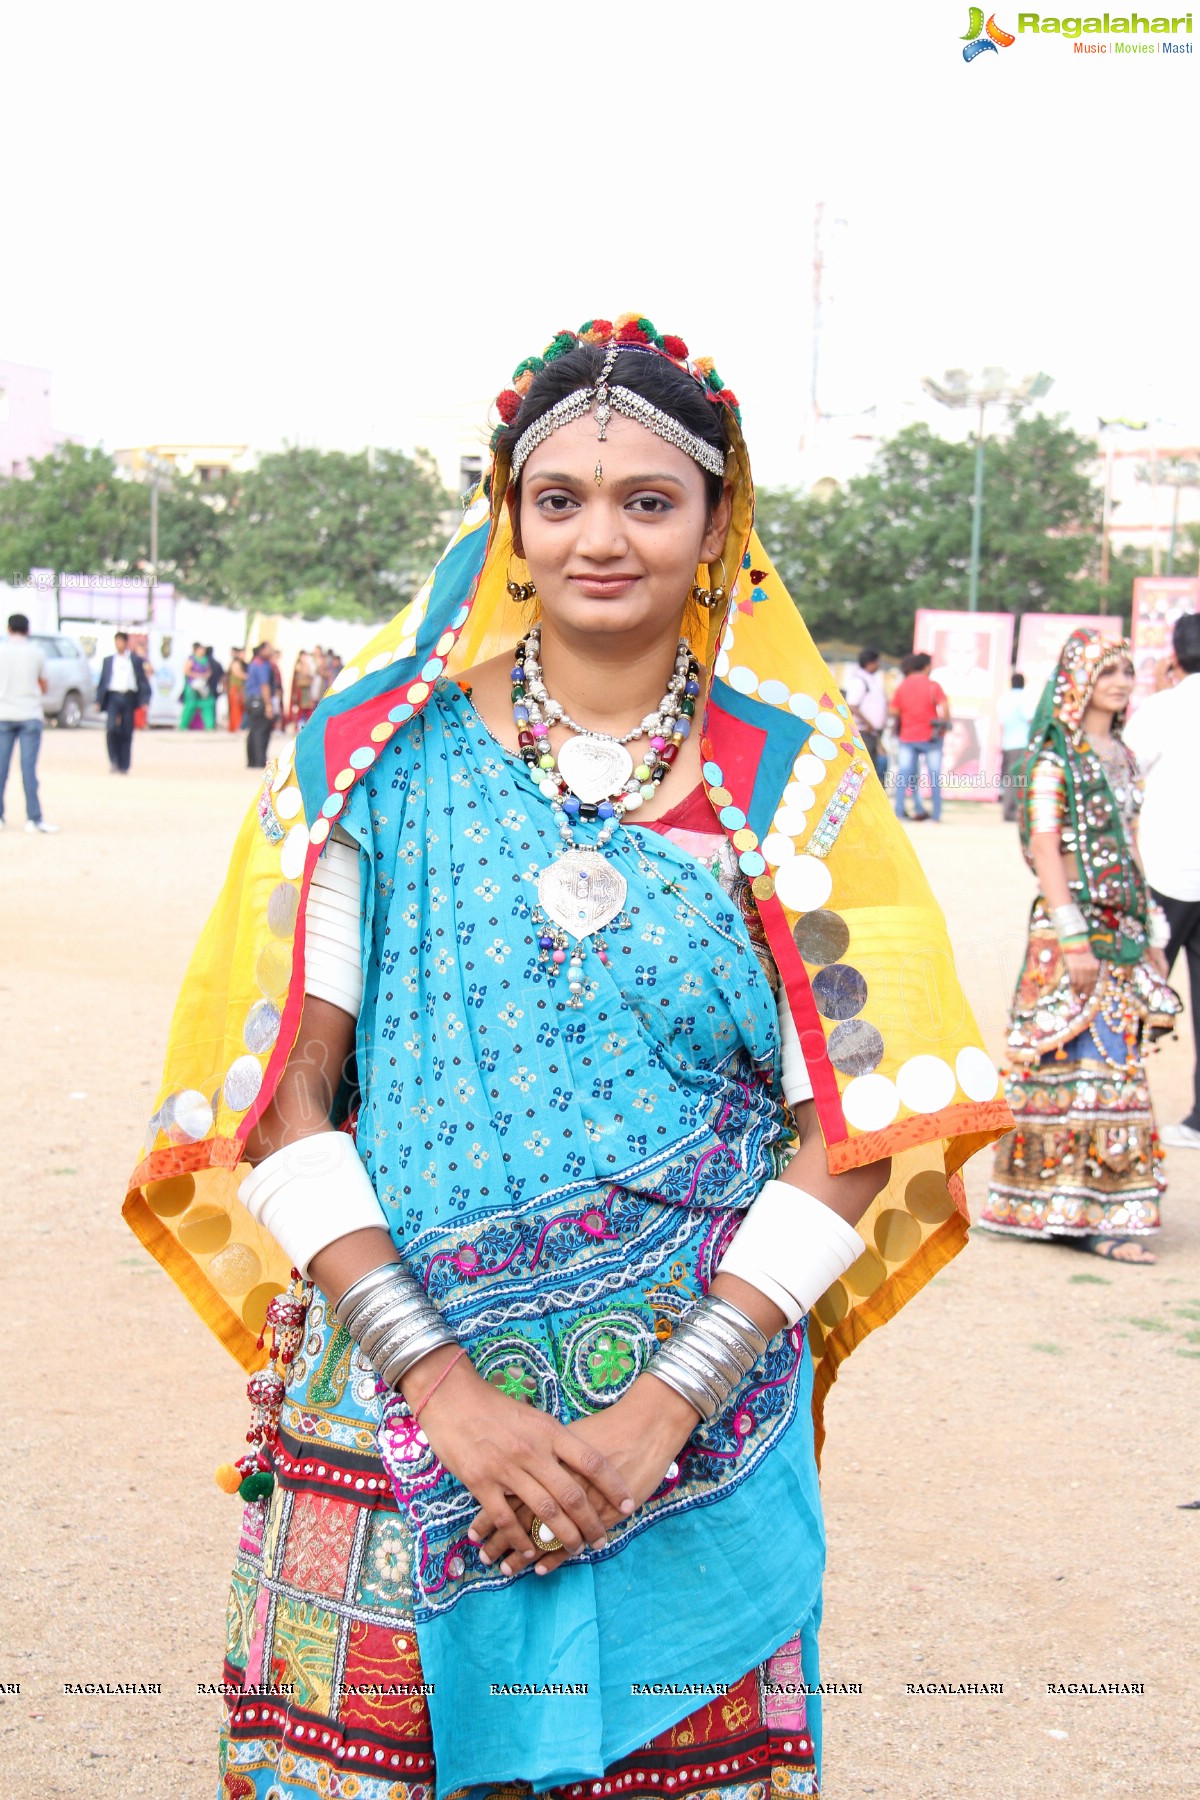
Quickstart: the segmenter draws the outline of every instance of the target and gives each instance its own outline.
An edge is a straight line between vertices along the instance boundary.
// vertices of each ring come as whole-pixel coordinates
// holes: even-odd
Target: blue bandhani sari
[[[360,1016],[358,1145],[401,1250],[486,1378],[568,1422],[619,1399],[709,1280],[746,1206],[781,1166],[792,1134],[779,1090],[777,1004],[737,906],[711,873],[665,837],[625,827],[606,852],[628,880],[627,931],[610,931],[610,966],[591,959],[583,1007],[569,1010],[537,953],[535,877],[559,848],[552,811],[523,764],[493,741],[459,687],[441,682],[428,706],[357,788],[342,822],[362,851],[365,994]],[[813,1680],[824,1544],[812,1435],[810,1362],[802,1328],[781,1334],[721,1415],[696,1431],[665,1483],[600,1553],[588,1551],[546,1578],[483,1567],[465,1533],[478,1504],[438,1463],[398,1397],[381,1409],[373,1378],[347,1343],[349,1379],[338,1408],[376,1426],[413,1531],[413,1615],[433,1727],[438,1792],[515,1779],[542,1788],[596,1775],[691,1710],[681,1685],[733,1683],[804,1627]],[[304,1386],[288,1395],[284,1428],[300,1426],[312,1397]],[[314,1380],[331,1360],[321,1353],[306,1362]],[[319,1295],[309,1325],[325,1319]]]

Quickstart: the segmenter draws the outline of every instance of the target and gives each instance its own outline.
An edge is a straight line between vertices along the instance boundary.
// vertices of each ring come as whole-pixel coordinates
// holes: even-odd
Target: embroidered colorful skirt
[[[1164,1188],[1163,1160],[1139,1047],[1129,1054],[1127,1068],[1115,1067],[1117,1047],[1101,1021],[1032,1068],[1014,1070],[1005,1078],[1005,1093],[1016,1120],[1016,1129],[998,1143],[987,1204],[978,1222],[983,1228],[1028,1237],[1142,1236],[1154,1234],[1160,1227],[1159,1201]],[[1119,1045],[1121,1061],[1127,1060],[1128,1045]]]
[[[434,1765],[430,1722],[412,1614],[412,1533],[392,1503],[382,1464],[365,1455],[349,1460],[336,1453],[307,1478],[281,1472],[270,1500],[246,1506],[230,1596],[223,1688],[229,1713],[221,1735],[219,1800],[294,1800],[310,1795],[361,1800],[434,1800]],[[818,1794],[813,1731],[819,1698],[808,1696],[798,1637],[764,1663],[698,1705],[675,1725],[592,1781],[548,1790],[560,1800],[587,1800],[610,1795],[711,1796],[715,1800],[777,1800]],[[473,1800],[502,1795],[508,1800],[533,1790],[513,1782],[458,1791]],[[529,1705],[555,1705],[551,1692],[529,1697]]]

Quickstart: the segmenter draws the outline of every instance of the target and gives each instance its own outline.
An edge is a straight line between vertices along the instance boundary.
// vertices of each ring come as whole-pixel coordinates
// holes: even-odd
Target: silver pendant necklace
[[[536,626],[516,648],[512,673],[513,716],[517,729],[519,754],[539,780],[539,789],[551,802],[562,846],[559,856],[537,875],[538,902],[533,914],[538,936],[539,959],[553,976],[566,964],[570,1007],[583,1006],[585,946],[590,941],[601,965],[610,962],[604,929],[628,929],[626,877],[602,853],[626,813],[653,796],[690,731],[699,684],[699,667],[684,640],[680,640],[671,685],[654,718],[650,748],[638,768],[620,740],[571,725],[577,733],[556,758],[549,744],[550,722],[565,721],[565,710],[547,694],[539,665],[540,635]],[[596,820],[601,826],[594,846],[576,844],[574,824]]]

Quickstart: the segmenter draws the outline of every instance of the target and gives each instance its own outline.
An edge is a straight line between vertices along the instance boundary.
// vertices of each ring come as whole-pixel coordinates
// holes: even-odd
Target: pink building
[[[48,370],[0,360],[0,477],[27,476],[33,460],[48,455],[62,439],[53,429],[51,421],[51,374]]]

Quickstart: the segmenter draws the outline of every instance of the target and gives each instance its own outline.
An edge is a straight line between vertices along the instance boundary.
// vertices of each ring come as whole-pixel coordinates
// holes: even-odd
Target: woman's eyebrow
[[[649,486],[669,485],[682,490],[686,484],[677,476],[664,472],[656,472],[613,478],[611,486],[627,489]],[[544,471],[539,470],[530,479],[558,486],[583,487],[590,486],[594,479],[594,474],[586,476],[574,475],[562,472]]]

